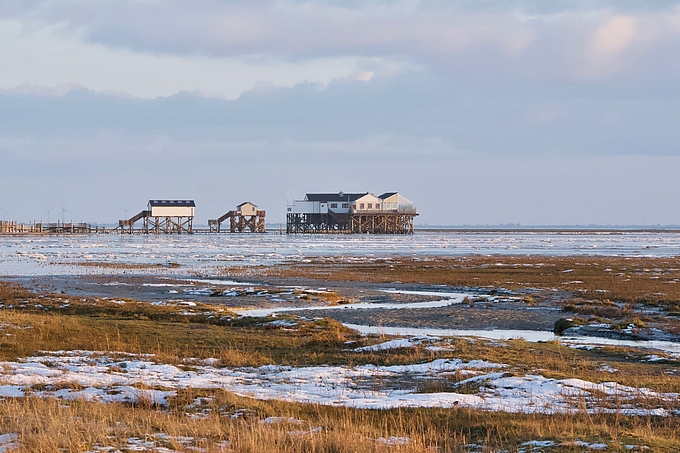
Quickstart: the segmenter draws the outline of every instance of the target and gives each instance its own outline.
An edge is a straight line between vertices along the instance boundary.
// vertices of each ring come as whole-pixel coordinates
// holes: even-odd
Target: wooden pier
[[[325,214],[293,213],[287,213],[286,232],[290,234],[365,234],[414,234],[414,219],[418,214],[414,212],[371,212],[335,213],[330,210]]]
[[[257,205],[249,201],[237,205],[235,210],[231,210],[217,219],[208,220],[209,232],[214,233],[221,233],[221,224],[229,218],[230,226],[229,233],[265,233],[266,229],[265,224],[265,211],[258,209]]]
[[[132,234],[138,232],[144,234],[193,234],[193,217],[187,217],[153,216],[149,215],[149,211],[142,211],[133,218],[119,221],[118,231],[123,234]],[[143,221],[141,229],[134,229],[134,224],[139,220]]]
[[[265,233],[265,218],[266,212],[263,210],[258,210],[255,215],[244,215],[239,211],[230,211],[217,219],[208,220],[209,232],[214,233],[221,233],[222,231],[221,224],[228,219],[229,221],[229,233]]]
[[[50,223],[36,222],[25,224],[14,221],[0,221],[0,234],[18,235],[19,234],[87,234],[95,232],[106,232],[105,228],[94,227],[90,224],[86,223],[62,222]]]

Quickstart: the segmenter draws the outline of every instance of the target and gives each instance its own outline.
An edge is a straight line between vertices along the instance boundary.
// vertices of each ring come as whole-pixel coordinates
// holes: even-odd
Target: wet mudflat
[[[485,308],[471,308],[464,306],[453,306],[449,307],[400,310],[396,309],[392,310],[326,310],[322,313],[311,310],[304,312],[308,315],[327,316],[347,324],[393,327],[411,326],[421,328],[473,330],[489,329],[553,331],[554,323],[562,316],[558,310],[542,309],[511,309],[495,307]]]
[[[276,314],[276,309],[307,317],[327,317],[350,324],[449,329],[498,329],[551,331],[561,315],[560,309],[550,304],[530,307],[514,292],[506,291],[504,297],[488,296],[488,289],[476,288],[452,288],[428,285],[394,284],[389,286],[364,282],[333,282],[298,278],[293,281],[278,279],[252,279],[248,280],[185,278],[145,275],[91,276],[68,276],[45,276],[39,279],[15,278],[10,280],[39,290],[78,297],[93,297],[109,299],[128,299],[158,303],[197,302],[241,309],[246,316],[249,310],[267,309]],[[468,299],[448,300],[450,291],[455,291]],[[426,306],[441,300],[443,306]],[[333,300],[328,301],[327,294],[334,294]],[[296,306],[305,311],[295,311]]]

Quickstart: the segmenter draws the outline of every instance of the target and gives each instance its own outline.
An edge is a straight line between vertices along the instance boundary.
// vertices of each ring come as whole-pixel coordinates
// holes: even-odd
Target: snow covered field
[[[163,406],[178,389],[223,389],[248,397],[361,408],[383,409],[401,407],[467,407],[489,411],[536,413],[566,413],[584,410],[591,412],[614,412],[626,415],[677,415],[669,412],[668,403],[677,401],[678,394],[657,392],[644,388],[634,388],[611,382],[595,383],[579,379],[550,379],[538,374],[516,375],[509,366],[480,360],[465,362],[458,359],[440,359],[420,364],[393,366],[319,366],[303,367],[265,366],[254,368],[221,368],[214,366],[215,360],[187,360],[184,367],[157,363],[151,355],[116,354],[86,351],[57,351],[15,362],[0,362],[0,397],[21,397],[29,393],[36,396],[109,402],[129,402],[143,399]],[[434,379],[445,379],[454,375],[463,376],[462,380],[452,381],[452,390],[445,392],[419,392],[419,387]],[[409,346],[391,343],[383,348]],[[455,389],[468,389],[458,394]],[[471,386],[477,390],[470,393]]]

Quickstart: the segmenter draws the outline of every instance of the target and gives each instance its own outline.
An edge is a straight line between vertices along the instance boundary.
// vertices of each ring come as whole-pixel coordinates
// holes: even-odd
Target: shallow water
[[[272,315],[276,313],[304,311],[332,310],[377,309],[401,309],[424,308],[438,308],[460,303],[471,294],[450,292],[420,291],[409,291],[393,290],[380,290],[386,293],[431,296],[441,296],[442,299],[433,301],[404,303],[376,303],[368,302],[337,305],[295,307],[281,307],[262,309],[252,309],[237,311],[238,315],[256,317],[264,317]]]
[[[181,267],[169,267],[162,272],[169,274],[186,274],[194,271],[209,272],[216,267],[228,265],[271,264],[290,259],[303,260],[319,256],[342,256],[348,261],[370,259],[389,256],[457,256],[475,254],[520,254],[553,256],[570,255],[643,256],[680,256],[680,234],[669,232],[522,232],[508,232],[418,231],[411,236],[349,235],[209,234],[183,235],[129,235],[25,236],[0,236],[0,275],[16,275],[120,273],[118,269],[73,267],[73,262],[136,264],[140,265],[177,263]]]
[[[528,342],[557,341],[567,344],[578,345],[622,346],[653,349],[676,354],[680,354],[680,343],[664,341],[643,341],[621,340],[607,338],[579,336],[569,337],[558,336],[548,331],[524,330],[469,330],[399,327],[370,326],[350,324],[344,325],[365,334],[413,336],[466,337],[475,337],[498,340],[523,339]]]
[[[562,343],[576,345],[601,345],[620,346],[653,349],[680,355],[680,343],[648,340],[638,341],[585,336],[558,336],[550,331],[527,330],[491,329],[487,330],[481,329],[470,330],[411,327],[393,327],[360,325],[347,323],[343,325],[365,334],[412,336],[477,337],[496,340],[523,339],[530,342],[551,341],[558,341]],[[282,307],[263,309],[242,310],[237,313],[244,316],[262,317],[269,316],[277,313],[328,310],[356,309],[361,310],[426,308],[441,307],[462,302],[466,296],[471,298],[474,294],[428,291],[407,291],[388,289],[383,289],[387,293],[432,296],[442,296],[441,300],[424,302],[402,303],[360,303],[337,306],[303,307]]]

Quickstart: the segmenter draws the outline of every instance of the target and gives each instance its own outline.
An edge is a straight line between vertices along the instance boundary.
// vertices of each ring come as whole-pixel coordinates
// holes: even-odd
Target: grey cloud
[[[680,44],[680,32],[676,23],[680,14],[677,2],[556,1],[443,1],[418,3],[378,1],[253,2],[204,0],[190,3],[174,0],[160,2],[116,1],[93,2],[73,0],[69,2],[46,2],[16,13],[28,23],[58,24],[64,33],[76,33],[91,42],[143,52],[167,54],[225,56],[255,59],[309,59],[350,56],[403,58],[470,77],[490,77],[587,78],[608,76],[612,73],[666,74],[670,77],[680,74],[680,69],[669,51]],[[612,17],[632,15],[632,41],[612,50],[611,59],[588,55],[593,41]]]
[[[623,81],[594,84],[530,82],[515,80],[499,82],[459,80],[421,72],[365,82],[337,81],[324,88],[309,82],[289,88],[253,89],[235,100],[203,98],[189,92],[151,100],[108,96],[81,89],[60,97],[31,96],[0,91],[0,137],[75,138],[110,133],[134,136],[166,136],[179,141],[301,142],[362,140],[368,137],[393,137],[415,141],[443,140],[452,145],[450,149],[475,155],[501,156],[554,154],[561,155],[677,155],[680,136],[675,119],[680,117],[680,87],[675,83],[662,82],[649,86]],[[443,147],[435,155],[446,155]]]

